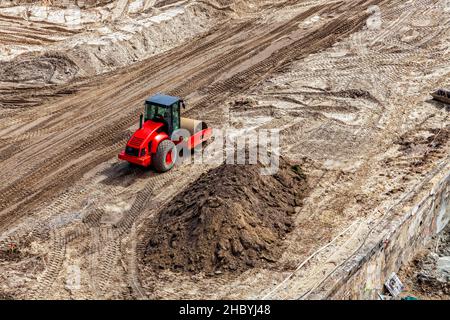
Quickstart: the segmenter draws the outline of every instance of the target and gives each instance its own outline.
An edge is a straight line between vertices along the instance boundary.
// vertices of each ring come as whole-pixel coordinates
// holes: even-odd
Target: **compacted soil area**
[[[430,93],[440,87],[450,89],[449,72],[450,14],[447,1],[440,0],[256,1],[225,0],[197,1],[112,0],[108,1],[86,1],[80,8],[71,0],[66,7],[54,1],[0,1],[0,230],[0,299],[195,299],[240,298],[306,299],[345,262],[355,257],[378,221],[413,205],[418,187],[429,188],[431,178],[450,172],[449,107],[431,99]],[[274,175],[261,175],[260,165],[186,162],[163,174],[124,163],[116,158],[136,128],[145,98],[159,92],[184,98],[187,107],[182,116],[205,121],[211,128],[231,132],[268,130],[279,134],[280,165]],[[438,286],[443,298],[448,293],[433,274],[417,277],[428,260],[420,260],[408,273],[411,290],[419,295],[422,286]]]

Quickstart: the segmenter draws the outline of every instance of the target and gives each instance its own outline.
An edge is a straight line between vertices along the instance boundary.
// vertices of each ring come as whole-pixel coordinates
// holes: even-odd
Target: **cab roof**
[[[172,96],[161,94],[156,94],[146,99],[146,103],[149,103],[156,104],[168,107],[173,104],[181,100],[180,99],[180,98]]]

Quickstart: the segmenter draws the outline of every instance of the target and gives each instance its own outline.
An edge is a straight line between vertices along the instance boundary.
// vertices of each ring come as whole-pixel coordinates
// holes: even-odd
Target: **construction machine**
[[[144,114],[140,114],[139,128],[136,130],[127,143],[126,148],[118,156],[118,158],[140,166],[147,167],[152,166],[157,172],[165,172],[171,169],[177,161],[181,151],[185,149],[192,150],[197,146],[207,141],[212,136],[212,129],[208,128],[205,122],[181,117],[181,108],[185,108],[185,104],[183,100],[177,97],[161,94],[157,94],[148,98],[145,102]],[[189,135],[179,136],[180,129],[184,129]],[[184,148],[177,148],[181,142]]]
[[[450,104],[450,91],[444,89],[440,89],[436,91],[431,93],[431,95],[435,100],[448,104]]]

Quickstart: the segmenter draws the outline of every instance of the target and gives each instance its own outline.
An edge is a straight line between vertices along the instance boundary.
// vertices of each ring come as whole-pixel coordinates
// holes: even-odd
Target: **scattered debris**
[[[14,243],[9,243],[5,249],[1,250],[0,251],[0,262],[1,260],[8,261],[16,261],[20,260],[21,256],[21,252],[19,251],[18,246]]]
[[[402,267],[400,271],[405,282],[406,288],[405,293],[415,296],[421,299],[450,299],[450,223],[446,228],[437,236],[430,243],[425,250],[419,252],[417,256],[412,260],[410,264]]]
[[[446,257],[439,257],[437,261],[437,270],[439,274],[443,279],[445,281],[450,281],[450,257],[448,256],[444,256]]]
[[[404,288],[404,286],[398,277],[395,273],[392,273],[385,283],[385,285],[386,287],[393,297],[396,297],[400,295]]]

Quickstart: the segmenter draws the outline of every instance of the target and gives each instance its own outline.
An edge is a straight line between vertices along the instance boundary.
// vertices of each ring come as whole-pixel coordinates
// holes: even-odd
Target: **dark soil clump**
[[[222,165],[204,174],[196,181],[179,194],[161,211],[148,230],[149,239],[144,256],[144,263],[153,268],[196,273],[203,272],[207,274],[235,271],[243,271],[250,268],[263,266],[277,261],[283,253],[285,236],[294,228],[293,219],[296,209],[302,205],[302,201],[307,191],[307,185],[305,175],[298,166],[292,166],[280,158],[280,167],[277,174],[270,176],[260,175],[260,165]]]

